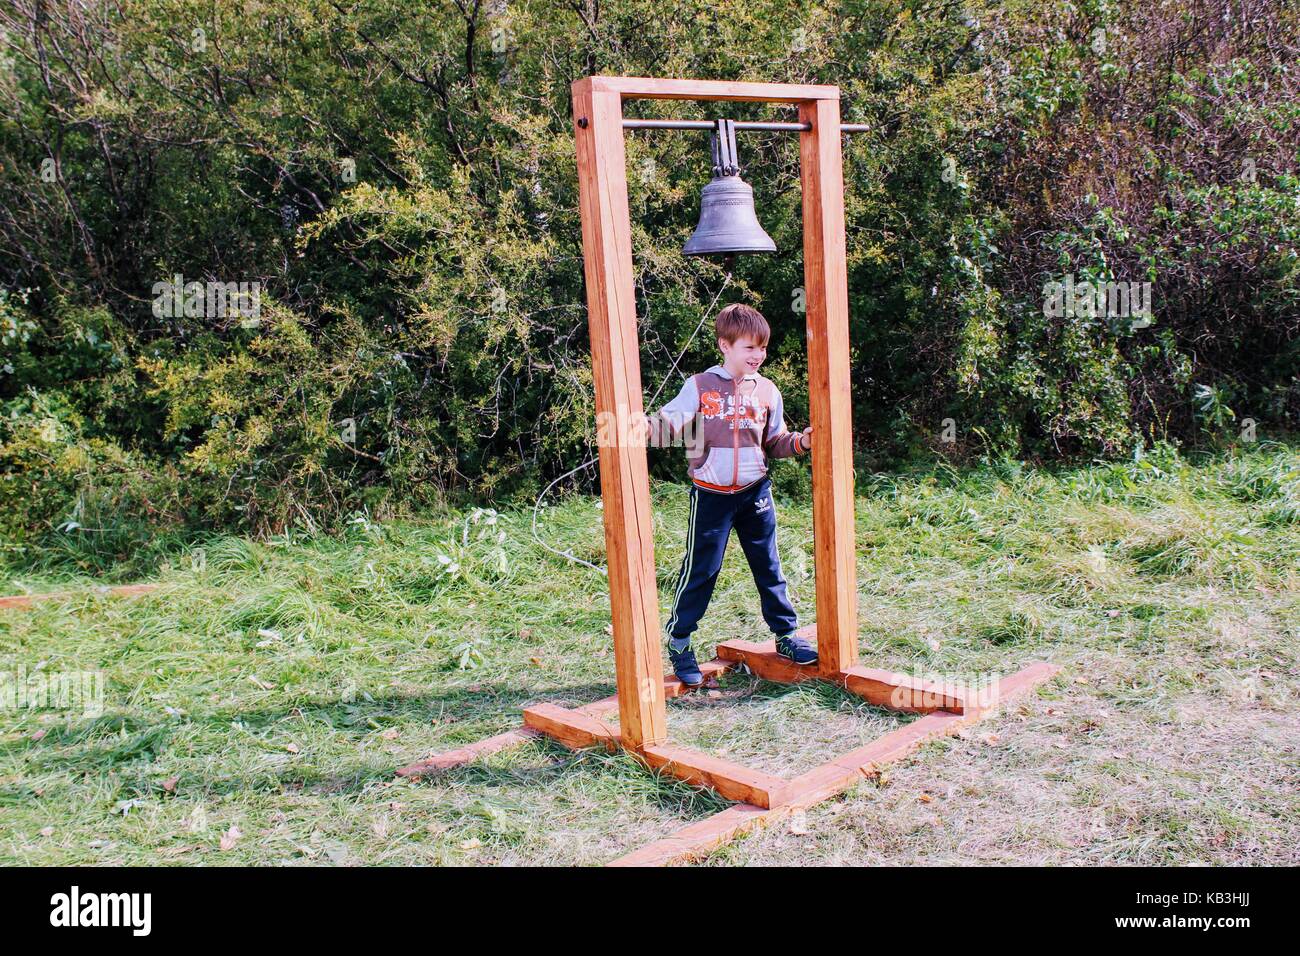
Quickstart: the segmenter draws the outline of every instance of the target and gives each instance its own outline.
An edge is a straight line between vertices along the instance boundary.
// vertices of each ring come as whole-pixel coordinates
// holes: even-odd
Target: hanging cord
[[[552,547],[542,540],[538,533],[537,524],[539,512],[544,500],[554,486],[596,463],[599,457],[598,451],[579,465],[553,480],[541,493],[536,500],[534,507],[531,526],[532,536],[535,542],[547,552],[566,559],[595,571],[603,575],[607,575],[607,569],[577,557],[567,551],[562,551]],[[679,364],[705,324],[718,300],[730,283],[732,276],[728,262],[728,268],[723,282],[711,302],[703,311],[699,322],[674,361],[647,405],[652,409],[664,388],[678,369]]]

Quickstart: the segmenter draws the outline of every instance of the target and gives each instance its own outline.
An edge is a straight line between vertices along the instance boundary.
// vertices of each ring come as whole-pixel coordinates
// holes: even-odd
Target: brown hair
[[[741,303],[733,303],[723,308],[718,314],[715,321],[716,336],[732,345],[740,336],[750,336],[757,344],[765,346],[770,338],[770,328],[768,322],[760,312],[752,307]]]

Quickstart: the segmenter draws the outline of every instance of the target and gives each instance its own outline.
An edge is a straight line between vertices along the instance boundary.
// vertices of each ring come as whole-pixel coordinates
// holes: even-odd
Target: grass
[[[342,537],[216,538],[185,554],[173,549],[150,577],[161,589],[126,601],[92,594],[0,615],[0,670],[104,673],[105,711],[0,710],[0,864],[584,864],[605,862],[727,805],[711,794],[647,774],[626,758],[534,743],[419,784],[395,779],[397,766],[515,726],[521,705],[541,699],[581,704],[613,692],[606,579],[538,549],[528,534],[529,514],[473,510],[423,522],[376,524],[360,517]],[[1053,473],[1012,465],[864,478],[857,506],[861,640],[864,662],[936,677],[1007,673],[1036,658],[1066,667],[1039,695],[808,812],[803,825],[761,831],[714,854],[710,865],[880,863],[1294,864],[1300,860],[1299,720],[1300,450],[1276,444],[1193,464],[1171,455]],[[715,694],[670,703],[673,740],[779,773],[796,773],[874,738],[906,720],[825,686],[779,687],[733,676]],[[762,638],[764,628],[742,556],[730,548],[700,648],[730,637]],[[793,597],[804,621],[814,614],[810,505],[782,500],[780,546]],[[599,501],[577,497],[544,511],[543,534],[551,544],[598,563],[604,559]],[[679,486],[655,487],[657,566],[665,608],[684,542],[685,496]],[[11,561],[0,573],[4,594],[87,584],[55,566]]]

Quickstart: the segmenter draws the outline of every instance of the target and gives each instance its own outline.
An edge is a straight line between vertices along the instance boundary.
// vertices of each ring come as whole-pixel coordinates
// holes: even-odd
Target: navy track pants
[[[789,600],[776,544],[776,516],[769,479],[765,477],[746,490],[730,494],[714,492],[691,485],[687,549],[676,584],[671,612],[666,629],[669,640],[685,641],[694,632],[711,599],[732,529],[736,531],[759,592],[762,613],[769,628],[779,636],[795,631],[798,627],[796,614]]]

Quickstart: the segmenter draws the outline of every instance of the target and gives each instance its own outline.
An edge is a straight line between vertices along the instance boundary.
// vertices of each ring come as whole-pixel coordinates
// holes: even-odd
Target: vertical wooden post
[[[618,92],[594,90],[591,78],[583,78],[572,85],[587,300],[598,422],[605,422],[599,454],[621,738],[624,748],[633,749],[664,743],[667,735],[647,459],[645,445],[628,441],[627,422],[644,412],[639,359],[621,97]],[[610,420],[618,421],[619,427],[607,428]]]
[[[815,566],[819,671],[829,677],[857,663],[857,612],[847,279],[844,227],[842,148],[838,98],[800,102],[800,121],[811,123],[811,129],[800,134],[803,219],[811,423],[814,429],[813,474]]]

